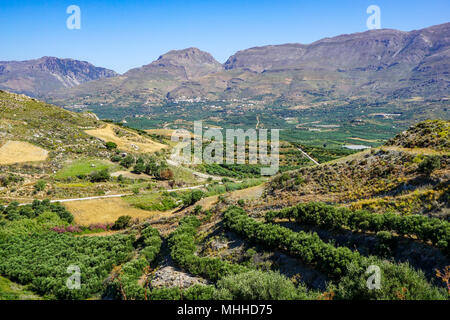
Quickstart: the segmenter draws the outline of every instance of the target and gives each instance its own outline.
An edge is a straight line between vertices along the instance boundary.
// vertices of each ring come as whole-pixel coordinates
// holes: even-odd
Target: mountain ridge
[[[103,78],[114,77],[118,75],[115,71],[100,67],[97,67],[86,61],[82,61],[68,58],[61,58],[46,56],[36,59],[20,61],[0,61],[0,89],[7,90],[17,93],[22,93],[37,97],[46,95],[49,92],[56,89],[73,87],[89,81]]]
[[[325,38],[309,44],[294,43],[256,47],[238,51],[223,64],[218,63],[211,54],[196,48],[169,51],[154,61],[141,67],[134,68],[119,76],[99,79],[72,87],[55,89],[46,96],[47,101],[64,106],[77,105],[110,105],[121,106],[140,105],[149,106],[170,101],[216,100],[239,101],[254,99],[266,104],[281,100],[292,104],[345,99],[349,97],[358,97],[380,99],[409,99],[417,97],[447,98],[450,89],[450,22],[408,32],[391,29],[373,30]]]

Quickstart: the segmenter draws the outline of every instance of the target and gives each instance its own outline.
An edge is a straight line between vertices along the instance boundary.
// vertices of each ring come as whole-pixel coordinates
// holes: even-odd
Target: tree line
[[[346,208],[341,208],[321,203],[312,203],[302,203],[295,206],[276,211],[270,211],[266,213],[265,218],[267,222],[273,222],[276,218],[281,219],[292,219],[299,223],[313,225],[333,230],[340,229],[349,229],[352,231],[369,231],[377,233],[384,231],[395,233],[402,236],[414,236],[425,242],[429,242],[443,250],[446,254],[450,254],[450,223],[446,221],[436,218],[431,218],[421,215],[414,215],[404,216],[391,212],[387,212],[383,214],[376,214],[363,210],[359,210],[353,211]]]
[[[364,257],[360,253],[345,247],[336,247],[329,243],[324,243],[316,233],[295,232],[287,228],[269,223],[260,222],[248,216],[242,208],[232,206],[224,214],[224,226],[249,240],[270,248],[281,250],[295,257],[300,258],[303,262],[328,275],[332,281],[329,285],[329,290],[333,292],[336,298],[355,299],[399,299],[399,294],[406,290],[405,299],[445,299],[449,296],[442,288],[438,288],[430,284],[425,278],[422,272],[414,270],[407,264],[394,264],[375,257]],[[375,265],[380,268],[383,281],[383,286],[378,290],[369,290],[366,286],[367,277],[365,273],[370,265]]]

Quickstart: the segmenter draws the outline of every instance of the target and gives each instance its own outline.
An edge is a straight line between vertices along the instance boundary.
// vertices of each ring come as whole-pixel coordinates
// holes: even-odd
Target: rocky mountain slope
[[[379,99],[388,98],[409,99],[419,97],[438,99],[448,97],[450,86],[450,23],[408,32],[386,29],[363,32],[322,39],[309,45],[299,44],[274,45],[252,48],[238,52],[229,58],[222,67],[210,54],[194,48],[169,52],[150,64],[140,68],[132,69],[119,78],[103,79],[70,89],[66,89],[51,95],[52,100],[61,105],[80,103],[85,104],[109,104],[119,106],[159,103],[169,100],[203,99],[208,100],[256,99],[266,103],[280,100],[292,103],[312,102],[345,99],[349,97],[358,97]]]
[[[211,55],[196,48],[187,48],[189,49],[171,51],[161,56],[152,63],[133,69],[118,77],[94,81],[68,90],[60,90],[51,94],[50,101],[62,106],[68,103],[84,104],[97,103],[123,106],[158,103],[165,100],[180,97],[203,97],[208,96],[208,91],[217,92],[224,89],[214,87],[214,80],[223,68]],[[209,97],[214,99],[216,96],[212,93]],[[208,87],[213,87],[210,91]]]
[[[124,74],[125,77],[136,77],[154,75],[157,80],[159,75],[161,77],[165,74],[180,80],[189,80],[200,77],[223,70],[221,64],[214,59],[211,55],[196,48],[190,48],[182,50],[173,50],[161,56],[155,61],[140,68],[133,69]]]
[[[39,59],[23,61],[0,61],[0,89],[7,90],[12,92],[21,93],[36,97],[45,95],[51,91],[62,88],[70,88],[92,80],[113,77],[118,75],[114,71],[103,68],[97,67],[87,62],[70,59],[61,59],[53,57],[43,57]]]
[[[282,94],[292,98],[298,93],[317,94],[325,91],[332,95],[354,95],[405,96],[439,94],[448,94],[449,85],[450,25],[449,23],[420,30],[405,32],[394,30],[375,30],[319,40],[309,45],[291,44],[253,48],[239,52],[229,58],[225,65],[226,70],[240,69],[268,75],[277,74],[286,76],[285,81],[289,84]]]

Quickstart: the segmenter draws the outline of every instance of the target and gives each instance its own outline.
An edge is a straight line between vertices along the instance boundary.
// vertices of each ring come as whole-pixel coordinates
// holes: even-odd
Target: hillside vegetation
[[[270,205],[278,206],[284,203],[293,204],[304,201],[316,200],[343,204],[356,209],[364,208],[372,211],[381,212],[385,210],[393,210],[405,214],[418,213],[449,217],[449,194],[450,162],[448,146],[449,141],[446,131],[449,125],[449,121],[427,121],[420,123],[389,141],[385,146],[366,151],[338,160],[309,168],[305,168],[279,175],[272,180],[267,190]]]
[[[161,180],[168,168],[160,156],[121,157],[115,162],[76,161],[53,177],[61,184],[82,183],[89,177],[90,188],[98,189],[106,184],[138,188],[133,194],[122,199],[98,199],[81,202],[70,202],[65,205],[36,201],[30,205],[20,206],[16,202],[0,208],[0,274],[45,298],[54,299],[77,299],[98,298],[131,300],[272,299],[336,299],[425,300],[450,298],[445,283],[448,276],[450,237],[448,217],[448,153],[427,148],[409,148],[394,140],[394,144],[354,154],[322,164],[281,173],[262,186],[264,180],[256,179],[239,182],[209,180],[208,184],[193,190],[168,191],[170,184]],[[149,176],[149,180],[130,181],[90,172],[91,164],[107,171],[110,166],[121,166]],[[80,290],[69,290],[65,285],[67,270],[75,265],[82,271]],[[381,275],[381,288],[374,290],[367,288],[368,273],[374,266],[379,268]],[[3,295],[11,296],[9,283]],[[259,191],[248,189],[256,185]]]
[[[94,117],[88,114],[82,114],[70,112],[23,95],[14,94],[0,91],[0,111],[2,115],[0,122],[0,143],[3,144],[9,140],[20,141],[25,141],[42,148],[48,151],[50,159],[57,159],[79,154],[90,155],[105,154],[106,149],[102,143],[94,139],[85,133],[84,130],[97,127],[102,123]]]
[[[142,183],[135,185],[141,177],[130,179],[125,178],[130,172],[140,157],[146,158],[160,151],[159,158],[163,158],[162,154],[169,152],[164,137],[155,142],[147,132],[126,128],[122,126],[101,121],[92,113],[74,113],[23,95],[0,91],[0,201],[9,202],[16,200],[20,202],[31,202],[34,198],[42,199],[46,197],[62,198],[101,195],[111,192],[131,193],[133,189],[145,187]],[[120,173],[111,178],[115,171]]]
[[[408,148],[428,148],[440,151],[450,152],[450,122],[443,120],[428,120],[420,123],[399,134],[395,137],[386,142],[386,146],[396,146]]]

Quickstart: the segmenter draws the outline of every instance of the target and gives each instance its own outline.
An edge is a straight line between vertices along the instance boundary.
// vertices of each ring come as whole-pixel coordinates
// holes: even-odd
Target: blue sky
[[[77,0],[63,1],[0,0],[0,60],[23,60],[47,56],[79,59],[123,73],[129,69],[150,63],[166,51],[194,46],[211,53],[218,61],[223,62],[236,51],[255,46],[296,42],[309,43],[320,39],[345,33],[366,31],[367,7],[373,4],[381,8],[381,28],[392,28],[407,31],[450,21],[450,0],[430,0],[426,1],[404,0],[352,0],[329,1],[309,0],[284,1],[280,0],[240,0],[216,1],[134,0],[122,1],[112,0],[88,1]],[[81,30],[69,30],[66,26],[67,15],[66,8],[70,5],[78,5],[81,10]]]

